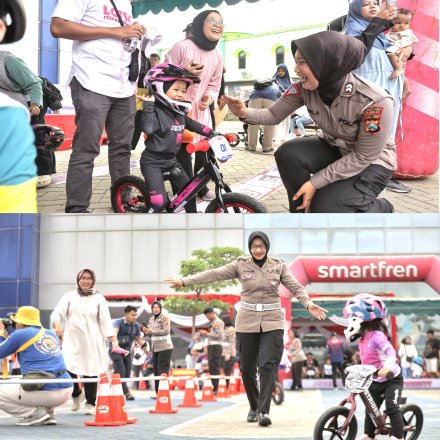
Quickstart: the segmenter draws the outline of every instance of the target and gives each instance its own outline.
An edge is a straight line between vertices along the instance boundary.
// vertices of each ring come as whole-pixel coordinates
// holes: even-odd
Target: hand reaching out
[[[322,320],[326,318],[326,312],[328,312],[329,311],[317,305],[312,303],[308,308],[308,311],[311,315],[319,320]]]
[[[242,102],[239,98],[235,98],[228,95],[223,95],[223,100],[225,101],[232,113],[240,118],[244,118],[247,116],[248,110],[243,101]]]
[[[179,278],[174,278],[176,277],[169,276],[169,277],[164,280],[171,286],[169,287],[175,288],[184,287],[183,281]]]

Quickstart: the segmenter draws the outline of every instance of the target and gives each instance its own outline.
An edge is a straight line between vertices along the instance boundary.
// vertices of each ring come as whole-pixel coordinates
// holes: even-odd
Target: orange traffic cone
[[[222,376],[219,381],[219,383],[217,391],[217,398],[221,397],[224,398],[229,398],[230,396],[228,392],[225,376]]]
[[[166,413],[170,414],[175,413],[179,410],[173,409],[171,404],[170,393],[167,376],[166,374],[161,374],[162,378],[159,383],[158,393],[156,403],[155,409],[150,409],[148,413]]]
[[[91,422],[85,422],[85,426],[122,426],[128,423],[123,421],[118,421],[115,416],[112,392],[107,374],[101,374],[97,394],[97,400],[95,417],[95,421]]]
[[[190,378],[186,380],[184,395],[183,403],[179,404],[178,403],[178,407],[199,407],[202,405],[198,403],[195,394],[195,390],[194,379]]]
[[[113,399],[115,415],[117,421],[122,421],[127,424],[131,424],[136,422],[138,420],[135,417],[129,418],[126,411],[126,405],[125,398],[123,392],[122,385],[119,374],[113,374],[112,377],[111,388]]]
[[[202,390],[202,398],[199,400],[202,402],[210,402],[217,401],[214,396],[213,391],[213,387],[209,374],[205,378]]]
[[[234,376],[231,376],[229,380],[228,391],[229,395],[236,395],[238,394],[236,386],[236,380]]]

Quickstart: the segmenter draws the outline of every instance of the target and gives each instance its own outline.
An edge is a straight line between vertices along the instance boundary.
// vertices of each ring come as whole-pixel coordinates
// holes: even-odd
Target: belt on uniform
[[[280,302],[274,303],[269,303],[265,304],[259,303],[249,303],[242,301],[241,302],[241,308],[248,310],[260,312],[266,311],[277,310],[281,310],[281,304]]]
[[[168,338],[168,336],[152,336],[151,339],[152,343],[153,342],[164,340],[167,340]]]
[[[223,342],[219,341],[209,341],[209,345],[211,346],[216,345],[223,345]]]

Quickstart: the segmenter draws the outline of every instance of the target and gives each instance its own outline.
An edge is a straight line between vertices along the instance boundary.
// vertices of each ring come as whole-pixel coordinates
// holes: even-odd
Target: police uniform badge
[[[298,82],[295,83],[294,83],[284,92],[284,96],[297,96],[301,95],[300,87]]]
[[[380,125],[383,109],[383,107],[377,106],[368,107],[363,113],[363,117],[365,122],[365,130],[367,133],[374,134],[380,131]]]

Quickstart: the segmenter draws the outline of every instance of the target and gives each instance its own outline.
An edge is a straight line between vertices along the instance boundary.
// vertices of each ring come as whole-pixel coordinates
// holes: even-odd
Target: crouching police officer
[[[250,410],[247,418],[248,422],[258,422],[260,426],[267,426],[271,424],[269,414],[272,392],[283,350],[284,315],[281,308],[280,296],[278,290],[280,283],[284,286],[305,306],[312,316],[318,319],[324,319],[326,310],[316,305],[312,302],[304,288],[293,276],[285,263],[280,260],[268,256],[270,245],[268,237],[264,232],[256,231],[249,236],[248,244],[251,257],[240,257],[234,262],[219,268],[210,270],[181,279],[170,277],[166,280],[173,287],[180,287],[217,281],[238,278],[242,286],[241,301],[241,306],[236,319],[236,332],[241,364],[242,378],[250,406]],[[257,383],[257,366],[260,379],[260,388]]]
[[[60,345],[59,339],[53,331],[43,328],[41,323],[39,310],[30,306],[22,306],[11,318],[15,323],[16,330],[8,336],[3,323],[0,319],[0,358],[4,358],[16,352],[24,378],[55,378],[72,379],[67,372]],[[38,384],[0,384],[0,409],[11,415],[21,417],[16,424],[20,426],[43,425],[55,425],[56,421],[54,413],[54,408],[63,404],[69,400],[72,392],[73,383]],[[26,377],[28,373],[31,377]]]

